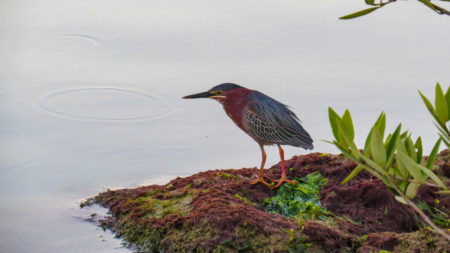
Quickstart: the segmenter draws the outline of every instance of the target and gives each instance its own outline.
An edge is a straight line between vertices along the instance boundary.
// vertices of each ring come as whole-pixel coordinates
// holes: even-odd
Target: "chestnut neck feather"
[[[246,130],[243,124],[243,111],[248,102],[248,96],[252,91],[248,89],[244,88],[237,88],[232,90],[224,92],[225,97],[227,98],[221,101],[224,109],[227,114],[233,121],[236,125],[246,132]]]

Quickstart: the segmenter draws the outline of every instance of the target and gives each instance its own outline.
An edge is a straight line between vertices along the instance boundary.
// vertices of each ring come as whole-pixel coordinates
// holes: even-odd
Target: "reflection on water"
[[[171,111],[169,103],[166,99],[153,95],[146,94],[138,91],[122,88],[109,88],[92,87],[88,88],[84,88],[70,89],[54,92],[43,97],[39,103],[39,107],[48,112],[74,119],[98,120],[117,121],[142,120],[152,120],[169,115]]]
[[[79,219],[89,217],[90,210],[78,210],[79,201],[109,188],[130,187],[154,183],[164,183],[175,176],[184,176],[208,169],[254,167],[260,164],[260,150],[256,143],[233,124],[217,102],[206,99],[186,102],[180,98],[224,82],[234,82],[267,94],[291,107],[313,138],[316,152],[338,152],[320,139],[331,139],[326,107],[332,106],[340,113],[349,107],[355,122],[357,143],[361,145],[372,124],[383,109],[387,114],[387,128],[391,130],[400,122],[416,136],[422,135],[425,150],[430,150],[437,136],[430,118],[417,93],[418,88],[431,98],[435,83],[448,84],[450,64],[445,56],[450,54],[450,33],[444,33],[450,25],[450,19],[437,15],[407,1],[353,21],[340,21],[338,17],[365,7],[364,1],[268,1],[246,2],[233,0],[220,3],[208,0],[192,1],[113,1],[46,0],[44,5],[37,1],[0,1],[0,214],[0,252],[97,252],[128,252],[111,234]],[[267,147],[267,166],[279,163],[277,148]],[[308,152],[298,148],[285,147],[286,158]]]

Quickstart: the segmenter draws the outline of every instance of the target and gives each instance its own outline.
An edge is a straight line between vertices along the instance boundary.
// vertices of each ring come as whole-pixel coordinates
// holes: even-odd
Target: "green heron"
[[[259,175],[257,180],[251,184],[262,183],[272,188],[279,187],[284,181],[295,185],[295,181],[288,180],[286,176],[284,157],[284,152],[281,145],[289,145],[309,149],[313,148],[313,141],[310,136],[301,125],[298,118],[287,106],[268,96],[258,91],[249,89],[232,83],[224,83],[214,87],[207,91],[183,97],[184,99],[203,98],[210,98],[215,100],[222,104],[225,111],[235,124],[251,137],[259,144],[262,154],[262,160]],[[271,180],[278,183],[272,187],[263,178],[263,172],[266,159],[266,154],[264,149],[264,145],[274,145],[275,143],[278,147],[281,160],[282,171],[281,180]]]

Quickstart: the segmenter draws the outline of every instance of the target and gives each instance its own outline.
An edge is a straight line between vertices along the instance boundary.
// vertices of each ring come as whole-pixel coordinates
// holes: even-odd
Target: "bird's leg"
[[[251,184],[256,184],[260,182],[269,187],[270,187],[270,184],[269,184],[263,180],[263,173],[264,167],[266,160],[266,154],[264,148],[262,144],[259,144],[261,149],[262,157],[261,167],[260,170],[259,175],[257,180],[251,182]]]
[[[296,184],[297,182],[287,179],[286,174],[285,167],[284,156],[284,152],[280,145],[278,144],[279,151],[281,160],[282,169],[282,173],[281,178],[275,186],[271,187],[271,189],[273,189],[279,187],[283,182],[287,182],[292,184]]]

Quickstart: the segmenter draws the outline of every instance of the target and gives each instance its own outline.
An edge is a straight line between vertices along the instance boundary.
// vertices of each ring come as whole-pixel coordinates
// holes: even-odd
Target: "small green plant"
[[[318,218],[324,220],[329,213],[327,210],[320,206],[320,198],[319,194],[322,185],[326,185],[327,181],[319,172],[314,172],[302,178],[297,178],[295,179],[298,183],[294,185],[290,184],[286,184],[282,185],[275,196],[264,199],[268,211],[278,213],[288,217],[293,217],[310,219],[314,219]]]
[[[419,188],[424,184],[442,189],[441,193],[448,193],[447,187],[433,171],[434,162],[435,162],[441,141],[445,136],[439,138],[432,150],[425,164],[422,160],[423,151],[421,138],[419,136],[414,142],[409,131],[401,132],[401,124],[398,125],[394,132],[384,138],[386,122],[386,117],[384,112],[382,112],[369,133],[362,153],[357,147],[354,141],[355,134],[352,120],[350,112],[347,109],[341,117],[331,108],[329,108],[329,118],[335,140],[329,142],[337,147],[347,157],[357,163],[357,167],[352,171],[342,183],[345,183],[354,178],[363,168],[382,181],[394,195],[399,202],[409,205],[432,227],[439,233],[450,240],[450,237],[429,219],[423,212],[412,200],[416,195]],[[450,95],[447,97],[443,96],[442,90],[438,84],[436,89],[436,93],[440,92],[436,101],[436,111],[430,109],[430,105],[425,102],[440,126],[443,122],[441,136],[444,134],[446,129],[445,124],[448,120],[448,112],[447,107],[450,103]],[[433,183],[427,182],[429,178]],[[445,110],[441,108],[445,105]]]

